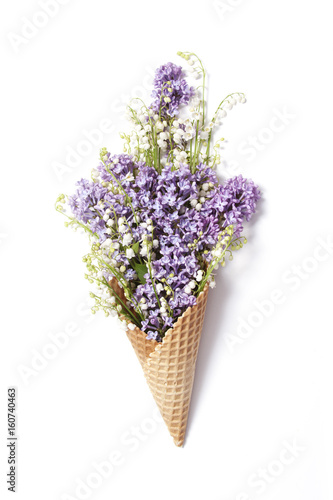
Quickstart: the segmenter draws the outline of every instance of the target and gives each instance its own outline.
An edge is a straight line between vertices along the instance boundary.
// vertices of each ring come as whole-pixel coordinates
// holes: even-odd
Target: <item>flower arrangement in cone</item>
[[[69,219],[64,224],[75,229],[82,228],[89,235],[91,250],[83,259],[87,267],[86,277],[97,289],[90,294],[94,301],[92,312],[103,310],[106,315],[118,316],[134,348],[156,402],[177,446],[183,445],[193,382],[195,366],[209,287],[215,287],[215,271],[233,257],[233,251],[242,248],[246,241],[242,233],[244,220],[248,221],[255,211],[260,192],[251,180],[238,176],[220,183],[215,170],[220,161],[219,151],[223,138],[215,139],[217,127],[235,104],[245,102],[244,93],[232,93],[222,100],[211,120],[207,120],[205,94],[206,73],[201,61],[195,54],[178,52],[178,55],[188,62],[192,77],[202,80],[197,87],[188,85],[183,68],[170,62],[157,69],[154,80],[153,101],[147,105],[139,98],[133,99],[127,109],[129,118],[133,126],[131,132],[122,134],[125,144],[123,154],[112,154],[103,148],[100,153],[100,162],[92,171],[91,180],[81,179],[74,196],[59,195],[55,208]],[[70,214],[66,213],[65,203],[70,207]]]

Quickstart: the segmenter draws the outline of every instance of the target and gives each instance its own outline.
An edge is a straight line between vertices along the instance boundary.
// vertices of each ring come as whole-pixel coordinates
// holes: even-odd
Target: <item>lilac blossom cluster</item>
[[[152,104],[152,108],[155,112],[160,113],[161,117],[173,117],[178,114],[180,105],[187,105],[191,97],[194,96],[194,88],[189,86],[184,77],[182,67],[169,62],[156,70],[154,81],[154,89],[152,93],[154,100]]]
[[[123,285],[133,291],[128,298],[131,308],[142,315],[140,327],[152,339],[161,340],[165,332],[186,309],[196,304],[195,291],[203,277],[204,271],[214,257],[212,253],[224,228],[233,225],[235,237],[241,236],[243,219],[249,220],[255,210],[256,202],[260,197],[258,189],[253,183],[239,176],[229,180],[223,185],[219,185],[215,171],[200,162],[193,174],[187,165],[175,170],[170,163],[159,173],[153,168],[141,162],[135,164],[129,155],[112,155],[104,151],[97,170],[99,177],[95,182],[82,179],[75,195],[68,199],[73,216],[93,233],[97,235],[100,246],[106,249],[105,258],[106,265],[103,270],[103,277],[108,281],[121,275],[125,281]],[[140,283],[137,272],[141,265],[145,272]]]

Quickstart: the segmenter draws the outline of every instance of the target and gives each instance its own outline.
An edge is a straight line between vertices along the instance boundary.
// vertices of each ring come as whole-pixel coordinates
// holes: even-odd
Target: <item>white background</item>
[[[16,385],[18,393],[18,485],[16,499],[46,500],[84,498],[120,500],[141,497],[151,500],[181,499],[242,500],[330,500],[333,490],[329,473],[332,469],[332,285],[333,253],[322,245],[332,237],[332,137],[331,6],[329,1],[252,0],[198,1],[65,1],[51,17],[40,15],[42,2],[18,0],[1,4],[1,215],[0,219],[1,297],[1,417],[0,421],[1,497],[12,498],[6,490],[6,387]],[[240,173],[260,184],[264,199],[254,220],[246,229],[249,243],[219,275],[217,288],[210,292],[199,356],[185,448],[176,448],[163,423],[154,424],[157,410],[128,339],[112,319],[90,316],[88,305],[89,284],[82,278],[85,271],[81,258],[88,249],[85,238],[64,228],[62,217],[54,211],[53,203],[60,192],[72,194],[76,180],[87,175],[97,162],[101,145],[115,153],[122,152],[118,133],[128,126],[122,117],[123,104],[136,94],[149,98],[148,86],[153,69],[166,62],[184,63],[175,53],[179,50],[195,51],[203,60],[209,75],[209,109],[212,113],[219,100],[232,91],[245,91],[248,103],[236,106],[224,121],[221,133],[226,139],[220,178]],[[89,154],[77,160],[77,166],[57,177],[54,162],[65,165],[68,148],[77,148],[87,132],[98,128],[105,118],[113,122],[99,144],[91,145]],[[258,319],[258,304],[268,300],[275,289],[280,290],[280,302],[258,327],[247,328],[247,339],[239,336],[240,324]],[[110,475],[85,494],[77,485],[98,479],[93,463],[105,462],[117,450],[121,456]],[[54,357],[36,365],[36,353],[50,352],[51,335],[75,329],[66,346],[54,353]],[[245,143],[257,139],[259,148],[250,154]],[[284,450],[295,443],[295,456]],[[27,20],[45,26],[32,29]],[[287,114],[287,118],[274,120],[276,113]],[[140,437],[128,439],[140,427]],[[260,482],[259,474],[268,474]]]

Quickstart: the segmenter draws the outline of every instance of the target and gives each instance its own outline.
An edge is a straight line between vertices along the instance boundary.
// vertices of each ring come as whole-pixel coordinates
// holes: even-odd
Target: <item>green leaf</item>
[[[148,270],[145,264],[140,264],[135,262],[134,264],[133,262],[133,267],[136,272],[141,283],[145,285],[146,281],[144,277],[144,275],[148,273]]]
[[[132,245],[132,250],[133,250],[135,254],[137,254],[139,250],[139,242],[136,242],[136,243]]]

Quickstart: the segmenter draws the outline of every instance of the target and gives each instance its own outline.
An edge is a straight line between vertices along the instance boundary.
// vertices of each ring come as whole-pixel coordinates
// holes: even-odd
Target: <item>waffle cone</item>
[[[133,330],[127,330],[127,335],[134,349],[142,367],[146,380],[162,416],[176,445],[181,447],[184,441],[186,429],[198,350],[204,318],[208,293],[208,284],[199,295],[196,305],[186,310],[178,319],[173,328],[169,329],[161,342],[146,339],[146,334],[137,327]],[[121,289],[116,292],[121,294]]]

